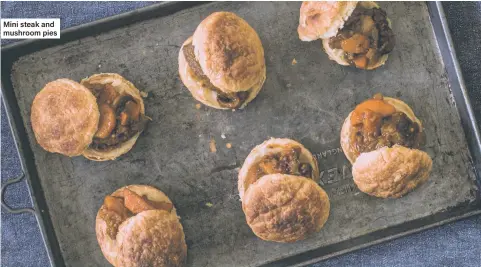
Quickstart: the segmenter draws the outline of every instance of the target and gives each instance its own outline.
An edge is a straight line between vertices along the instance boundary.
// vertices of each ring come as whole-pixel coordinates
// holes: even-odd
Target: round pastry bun
[[[182,81],[191,93],[194,98],[199,101],[204,105],[218,109],[230,109],[230,108],[221,106],[217,100],[217,93],[205,85],[201,80],[197,79],[193,71],[188,64],[185,58],[183,51],[183,47],[188,44],[192,42],[192,37],[189,37],[183,44],[181,49],[180,49],[178,58],[179,64],[179,74]],[[264,83],[266,76],[266,70],[264,66],[262,78],[255,84],[253,86],[249,92],[249,96],[243,103],[240,108],[240,109],[244,108],[247,104],[255,98],[261,89]]]
[[[125,267],[130,266],[134,267],[149,266],[155,267],[166,266],[182,266],[186,258],[187,250],[183,228],[177,215],[174,207],[170,213],[163,210],[149,210],[141,212],[127,219],[120,224],[116,238],[112,239],[107,233],[107,223],[101,218],[100,212],[107,208],[102,204],[96,218],[96,235],[103,254],[110,263],[116,267]],[[172,203],[170,199],[162,192],[154,187],[143,185],[131,185],[120,188],[110,195],[121,197],[125,188],[129,189],[140,196],[145,196],[150,200],[154,201]]]
[[[303,162],[307,162],[311,165],[312,171],[312,181],[319,182],[320,177],[319,172],[319,168],[316,160],[310,151],[306,149],[303,145],[293,140],[285,138],[272,138],[255,147],[249,154],[245,160],[243,165],[239,172],[238,179],[238,189],[241,202],[248,187],[259,179],[256,169],[254,173],[250,169],[255,166],[267,155],[271,155],[282,151],[291,147],[299,147],[301,150],[300,158]]]
[[[214,86],[225,92],[234,92],[247,91],[258,85],[265,79],[266,74],[265,65],[264,50],[260,38],[254,29],[244,20],[233,13],[229,12],[215,12],[210,15],[199,24],[193,35],[192,40],[196,57],[204,73],[209,79]]]
[[[353,178],[355,183],[361,191],[373,196],[384,198],[398,198],[406,194],[427,180],[432,168],[432,160],[428,154],[420,150],[407,148],[395,144],[392,148],[386,147],[366,153],[362,153],[356,160],[352,169]]]
[[[145,109],[143,100],[138,89],[130,82],[118,74],[112,73],[103,73],[99,74],[95,74],[82,80],[81,84],[87,87],[90,85],[102,85],[111,84],[114,89],[120,94],[126,94],[131,96],[140,106],[140,110],[141,114],[145,114]],[[141,132],[139,132],[128,140],[116,147],[108,150],[101,151],[89,147],[83,151],[82,155],[91,160],[98,161],[102,161],[113,160],[131,150],[135,143]]]
[[[344,51],[341,49],[332,49],[329,45],[329,39],[327,38],[322,40],[322,44],[325,51],[328,55],[331,60],[335,61],[339,64],[344,66],[348,66],[349,64],[347,61],[344,57]],[[388,58],[388,54],[384,54],[379,58],[377,62],[373,63],[369,63],[366,69],[368,70],[372,70],[381,66],[384,65]],[[366,8],[377,8],[379,7],[375,2],[369,1],[365,1],[367,2],[359,2],[359,4]],[[387,19],[389,27],[391,27],[391,20]],[[337,30],[336,33],[334,36],[337,34]]]
[[[345,22],[353,12],[357,5],[358,1],[329,1],[325,2],[313,1],[304,1],[301,6],[298,30],[299,38],[303,41],[311,41],[319,39],[328,39],[335,36],[339,30],[343,27]]]
[[[341,131],[340,140],[341,146],[346,157],[353,165],[356,159],[356,154],[354,150],[350,145],[350,132],[352,128],[351,126],[350,119],[352,111],[345,120],[342,127]],[[423,130],[421,121],[416,117],[412,109],[404,102],[398,99],[387,97],[383,97],[383,100],[394,107],[396,111],[405,113],[410,120],[418,124],[420,132],[424,131]]]
[[[264,176],[249,187],[245,194],[242,206],[248,224],[256,235],[263,240],[279,242],[293,242],[307,238],[310,235],[320,230],[328,219],[330,208],[330,204],[328,196],[324,190],[315,182],[311,179],[299,176],[280,174],[271,174]]]
[[[36,96],[32,104],[31,111],[31,121],[34,134],[38,143],[46,150],[50,152],[59,153],[68,156],[79,156],[89,146],[98,128],[99,119],[100,115],[95,96],[91,93],[89,89],[74,81],[67,79],[58,79],[47,84]]]

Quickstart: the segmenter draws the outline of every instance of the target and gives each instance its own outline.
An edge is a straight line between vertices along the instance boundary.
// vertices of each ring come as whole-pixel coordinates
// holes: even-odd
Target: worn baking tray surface
[[[425,3],[398,2],[380,3],[392,21],[398,42],[386,65],[376,71],[365,71],[341,66],[329,60],[321,50],[321,42],[301,42],[296,34],[300,2],[235,2],[223,3],[219,2],[190,8],[169,16],[152,19],[23,56],[13,64],[11,79],[32,148],[38,173],[65,264],[69,266],[106,266],[107,262],[102,255],[96,239],[94,227],[96,213],[106,195],[122,186],[130,184],[148,184],[160,188],[173,200],[181,218],[188,245],[188,261],[190,266],[246,266],[259,265],[352,239],[373,235],[390,227],[408,224],[447,210],[451,207],[465,207],[476,200],[475,178],[467,145]],[[98,72],[118,72],[148,94],[145,113],[154,119],[130,153],[115,161],[95,162],[80,157],[70,158],[45,152],[35,141],[29,120],[30,106],[35,95],[47,82],[65,77],[77,80]],[[253,147],[270,137],[288,137],[298,140],[314,153],[319,161],[322,184],[331,198],[331,213],[325,227],[311,238],[292,244],[280,244],[262,241],[255,237],[245,222],[237,192],[237,171]],[[407,196],[394,200],[377,199],[359,192],[352,181],[350,165],[343,155],[339,145],[339,132],[344,119],[357,104],[378,92],[402,99],[410,105],[423,123],[427,138],[425,149],[433,159],[433,170],[429,181]],[[178,77],[177,56],[181,45],[193,32],[201,20],[211,13],[220,10],[235,12],[246,20],[258,33],[264,45],[267,68],[267,79],[261,93],[244,110],[220,111],[204,107],[197,109],[193,99]],[[217,152],[211,153],[208,146],[212,139],[216,140]],[[231,149],[226,148],[227,143],[233,144]],[[290,64],[295,57],[297,64]]]

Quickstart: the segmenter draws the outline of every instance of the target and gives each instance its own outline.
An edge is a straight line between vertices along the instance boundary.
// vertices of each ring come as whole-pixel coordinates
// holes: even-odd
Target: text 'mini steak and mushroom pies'
[[[94,75],[83,80],[79,83],[68,79],[58,79],[47,84],[36,96],[32,104],[31,113],[31,123],[37,142],[47,151],[72,157],[82,155],[91,160],[99,161],[112,160],[129,151],[133,146],[149,120],[145,113],[144,103],[139,91],[134,85],[118,74],[104,73]]]
[[[360,103],[347,117],[342,127],[340,140],[343,151],[347,158],[353,165],[352,171],[354,182],[361,191],[373,196],[384,198],[398,198],[408,193],[428,179],[432,168],[432,160],[429,155],[419,149],[424,141],[424,134],[421,122],[407,104],[400,100],[376,94],[373,98]]]
[[[272,138],[257,146],[252,150],[246,159],[239,173],[238,182],[238,189],[247,223],[255,234],[260,238],[267,241],[282,242],[293,242],[305,239],[312,234],[319,231],[323,227],[329,216],[330,206],[328,195],[318,184],[320,177],[317,162],[313,156],[301,143],[288,139]]]
[[[300,16],[298,30],[299,38],[304,41],[310,41],[321,39],[324,48],[330,59],[335,61],[339,64],[347,66],[354,66],[358,68],[371,70],[381,66],[386,62],[389,53],[393,50],[395,43],[395,39],[394,34],[391,28],[391,23],[384,10],[379,7],[376,3],[371,1],[361,2],[354,1],[326,2],[303,2],[300,9]]]
[[[183,228],[176,213],[176,210],[171,201],[164,193],[154,187],[143,185],[128,185],[105,197],[104,202],[97,214],[96,221],[96,235],[102,252],[106,259],[115,267],[176,267],[185,265],[187,250]]]
[[[219,109],[237,109],[245,107],[248,103],[254,99],[261,89],[266,78],[266,70],[263,46],[259,37],[254,29],[244,20],[233,13],[227,12],[215,12],[203,20],[198,26],[193,35],[186,40],[179,51],[179,74],[184,84],[195,99],[208,106]]]

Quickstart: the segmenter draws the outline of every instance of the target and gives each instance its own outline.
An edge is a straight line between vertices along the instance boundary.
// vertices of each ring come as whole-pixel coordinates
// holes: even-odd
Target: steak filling
[[[350,124],[351,122],[350,145],[354,150],[357,155],[364,152],[369,152],[386,146],[391,147],[394,145],[401,145],[410,148],[419,148],[423,141],[424,136],[418,123],[412,121],[405,113],[397,111],[393,106],[384,101],[382,95],[378,94],[372,99],[370,99],[358,105],[351,115]]]
[[[237,92],[233,93],[227,93],[214,86],[210,81],[208,77],[204,74],[200,65],[195,56],[194,47],[191,42],[190,44],[184,45],[182,51],[187,62],[189,66],[192,70],[194,74],[196,79],[201,82],[201,86],[215,92],[217,97],[217,101],[221,107],[234,109],[241,107],[244,102],[245,102],[249,95],[248,91]]]
[[[125,94],[121,95],[115,90],[111,84],[102,85],[98,84],[87,84],[85,86],[90,89],[97,99],[100,113],[100,117],[98,129],[90,146],[93,149],[101,151],[107,151],[115,148],[131,138],[136,134],[144,130],[149,120],[150,119],[140,112],[140,104],[131,96]]]
[[[278,152],[264,156],[256,166],[252,166],[255,168],[255,176],[259,178],[265,175],[270,174],[277,174],[277,173],[303,176],[307,178],[312,178],[312,173],[313,169],[309,162],[301,159],[301,148],[296,146],[290,146],[285,148]]]
[[[329,46],[333,49],[342,49],[344,52],[344,57],[350,65],[361,69],[365,69],[377,63],[382,55],[387,54],[393,50],[395,43],[395,38],[392,30],[389,25],[385,11],[380,8],[366,8],[359,4],[345,23],[343,28],[338,32],[336,36],[329,39]]]

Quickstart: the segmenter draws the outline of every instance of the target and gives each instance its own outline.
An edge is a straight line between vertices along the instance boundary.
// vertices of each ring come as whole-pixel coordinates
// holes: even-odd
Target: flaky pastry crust
[[[301,4],[298,30],[299,38],[303,41],[311,41],[319,39],[327,39],[336,35],[339,29],[343,27],[345,22],[353,12],[357,5],[358,1],[328,1],[324,2],[316,1],[306,1]]]
[[[256,235],[263,240],[279,242],[293,242],[307,238],[310,235],[320,230],[328,219],[330,207],[329,199],[326,193],[317,183],[310,179],[299,176],[279,174],[273,174],[264,176],[249,187],[245,194],[242,206],[248,224]]]
[[[96,222],[96,235],[103,254],[110,263],[117,267],[124,267],[131,266],[136,267],[147,266],[158,267],[183,266],[186,258],[187,249],[183,229],[177,216],[175,208],[174,207],[170,213],[163,210],[149,210],[141,212],[123,221],[119,227],[116,237],[113,240],[107,233],[107,223],[100,217],[101,212],[106,212],[106,208],[103,204],[97,215]],[[152,201],[172,203],[168,197],[162,192],[156,188],[144,185],[130,185],[119,189],[112,194],[112,196],[121,196],[125,187],[141,196],[143,195]]]
[[[361,191],[373,196],[384,198],[398,198],[411,191],[419,185],[425,182],[428,178],[432,168],[432,161],[428,154],[422,151],[415,149],[411,149],[401,146],[396,145],[391,148],[386,147],[370,152],[361,154],[356,160],[352,168],[353,178],[355,183]]]
[[[300,161],[307,162],[311,165],[312,171],[312,180],[318,182],[320,178],[318,165],[316,160],[309,150],[308,150],[301,144],[293,140],[285,138],[272,138],[255,147],[246,158],[238,176],[238,189],[241,201],[245,192],[250,185],[259,179],[257,172],[250,169],[254,167],[267,155],[271,155],[286,149],[293,147],[300,147],[301,149]]]
[[[123,77],[118,74],[112,73],[102,73],[100,74],[96,74],[82,80],[81,84],[87,86],[97,84],[102,85],[111,84],[114,89],[120,94],[127,94],[133,97],[140,106],[140,110],[141,114],[145,114],[145,109],[143,100],[138,89],[130,82]],[[109,150],[104,150],[100,151],[89,147],[83,152],[83,156],[91,160],[98,161],[102,161],[113,160],[122,155],[130,151],[136,142],[141,132],[139,132],[125,142],[114,148]]]
[[[97,130],[100,115],[95,96],[84,86],[74,81],[67,79],[58,79],[47,84],[36,96],[32,104],[31,111],[31,120],[32,126],[37,142],[46,150],[50,152],[59,153],[68,156],[78,156],[87,148],[92,141],[93,137]]]
[[[197,59],[204,73],[209,79],[213,85],[225,92],[232,92],[247,91],[258,85],[260,81],[265,79],[265,63],[263,46],[259,37],[254,29],[244,20],[233,13],[229,12],[215,12],[210,15],[200,23],[193,35],[193,43]]]

